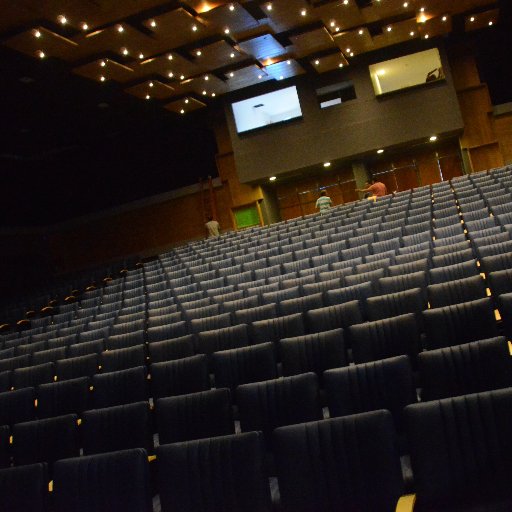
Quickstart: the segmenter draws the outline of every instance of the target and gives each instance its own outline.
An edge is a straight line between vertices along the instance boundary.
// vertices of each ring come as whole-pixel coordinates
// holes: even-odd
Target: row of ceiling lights
[[[437,135],[433,135],[429,137],[429,142],[434,142],[438,139]],[[323,167],[326,168],[330,168],[332,163],[328,161],[323,163]],[[269,181],[276,181],[278,177],[274,176],[270,176],[272,177],[269,177]],[[377,154],[383,154],[385,150],[381,148],[381,149],[376,150]]]

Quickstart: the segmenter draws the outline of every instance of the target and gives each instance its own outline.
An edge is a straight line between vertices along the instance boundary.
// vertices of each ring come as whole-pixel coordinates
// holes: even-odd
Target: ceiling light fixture
[[[122,25],[118,25],[117,27],[117,31],[120,33],[124,32],[124,27]]]
[[[40,38],[41,36],[41,32],[39,30],[35,30],[33,33],[33,34],[36,38]]]
[[[231,11],[234,11],[235,9],[235,7],[232,3],[229,7],[230,12]]]
[[[306,9],[302,9],[300,12],[300,13],[302,16],[306,16],[307,15],[307,11]]]
[[[204,78],[205,81],[208,81],[209,80],[209,76],[207,75],[205,75]]]
[[[235,58],[235,53],[231,53],[230,56],[230,58]]]
[[[438,137],[435,135],[433,135],[429,138],[430,142],[434,142],[436,141]]]
[[[185,104],[188,104],[189,103],[189,99],[187,98],[184,100]]]
[[[183,109],[181,109],[180,112],[181,114],[185,114],[185,110]]]
[[[63,25],[67,24],[68,21],[65,15],[59,15],[57,19],[59,22],[60,23]]]
[[[403,7],[406,8],[410,5],[409,4],[408,2],[404,2]]]
[[[139,55],[139,59],[142,59],[140,60],[144,59],[144,56],[141,52]]]
[[[424,38],[427,39],[429,39],[429,34],[425,34]]]
[[[206,89],[205,91],[204,89],[202,92],[203,95],[206,95],[207,93]]]
[[[346,5],[348,5],[349,1],[350,0],[343,0],[343,4]]]
[[[327,168],[331,166],[331,162],[326,162],[322,165],[326,168]]]
[[[194,32],[198,30],[197,25],[192,25],[191,29],[193,30],[191,31],[195,31]]]
[[[210,95],[213,97],[217,96],[216,95],[216,93],[214,92]]]
[[[473,15],[470,19],[470,22],[474,22],[475,21],[475,17]]]
[[[350,47],[349,49],[348,47],[346,50],[346,53],[350,53],[351,51]]]
[[[225,28],[224,32],[226,35],[230,33],[230,29],[229,28]]]
[[[414,31],[411,31],[409,35],[412,37],[416,34],[415,33]]]
[[[169,54],[167,57],[168,60],[173,60],[173,58],[172,54]]]
[[[271,176],[270,178],[269,176],[269,181],[275,181],[277,179],[276,176]]]
[[[338,67],[341,68],[345,67],[344,66],[344,64],[343,63],[339,63]]]
[[[262,75],[260,73],[258,76],[258,79],[262,79]]]
[[[201,50],[197,50],[196,52],[196,56],[198,56],[198,57],[202,55],[202,54]]]
[[[184,80],[185,78],[185,76],[184,75],[180,75],[180,80]]]
[[[129,52],[127,48],[125,47],[124,46],[121,50],[121,53],[126,56],[126,54],[127,56]]]
[[[442,21],[445,22],[447,21],[447,16],[446,15],[442,17]]]
[[[170,78],[173,78],[174,76],[173,72],[171,70],[168,74],[169,79]]]
[[[234,73],[232,72],[230,72],[229,75],[231,78],[234,77]]]
[[[319,60],[315,60],[314,64],[315,62],[315,65],[319,65],[320,63],[320,61]]]
[[[106,81],[106,80],[105,76],[101,75],[103,76],[100,76],[100,81],[102,82]]]
[[[150,25],[152,28],[155,28],[156,26],[157,25],[155,20],[151,20]]]
[[[38,56],[40,59],[44,59],[46,57],[45,53],[41,50],[39,51],[38,52]]]
[[[493,21],[492,20],[488,22],[488,25],[491,26],[493,25]]]
[[[149,94],[148,93],[145,97],[146,100],[149,100],[151,98]]]
[[[81,28],[83,31],[87,31],[89,28],[88,24],[86,22],[82,22],[81,24]]]
[[[102,67],[105,67],[106,65],[106,63],[103,59],[100,63],[101,68]]]
[[[364,32],[363,29],[359,29],[358,33],[360,34],[358,35],[363,35]]]
[[[388,32],[391,32],[392,31],[392,27],[390,26],[388,26],[387,29]]]
[[[267,9],[268,11],[272,11],[272,4],[270,3],[268,4],[267,5]]]
[[[153,82],[149,82],[149,87],[154,87],[154,83]]]
[[[384,151],[384,149],[378,149],[377,152],[378,154],[382,154]]]

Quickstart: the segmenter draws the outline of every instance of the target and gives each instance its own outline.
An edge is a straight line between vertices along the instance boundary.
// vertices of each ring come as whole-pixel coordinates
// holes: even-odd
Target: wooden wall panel
[[[469,152],[473,170],[473,172],[482,171],[497,167],[503,166],[504,164],[502,155],[500,151],[499,144],[497,142],[480,146],[475,148],[471,148]]]
[[[495,136],[490,119],[492,111],[492,106],[487,86],[484,84],[461,91],[458,93],[460,105],[465,127],[461,141],[462,147],[472,147],[495,141]]]
[[[502,115],[494,117],[494,126],[496,134],[500,147],[503,158],[505,164],[512,164],[512,113]]]

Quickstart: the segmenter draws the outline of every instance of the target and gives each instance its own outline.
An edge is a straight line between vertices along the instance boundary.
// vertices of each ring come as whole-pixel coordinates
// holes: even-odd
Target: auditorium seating
[[[160,475],[153,488],[160,497],[163,510],[216,510],[221,502],[231,510],[267,510],[270,506],[268,478],[273,473],[262,449],[271,450],[278,474],[270,487],[282,510],[329,510],[326,500],[336,498],[364,510],[379,510],[396,500],[404,488],[396,474],[394,439],[398,433],[400,453],[412,453],[414,478],[407,484],[418,493],[418,510],[430,510],[431,502],[442,509],[461,489],[440,496],[424,483],[430,450],[420,447],[421,415],[431,415],[431,401],[466,395],[469,409],[476,399],[491,405],[486,393],[511,387],[512,369],[508,342],[512,337],[511,235],[512,231],[512,169],[506,168],[382,197],[377,201],[360,201],[332,208],[328,213],[222,235],[219,239],[192,242],[160,255],[88,289],[86,278],[74,280],[75,302],[56,301],[51,315],[37,314],[52,292],[26,302],[36,313],[25,319],[17,303],[5,320],[24,320],[20,326],[0,334],[0,468],[0,509],[4,485],[30,470],[35,472],[25,497],[13,490],[8,510],[47,510],[47,481],[54,476],[55,510],[83,510],[67,487],[84,478],[82,504],[88,508],[86,487],[102,493],[109,482],[94,480],[93,472],[125,462],[131,475],[113,475],[111,490],[115,494],[115,478],[140,484],[140,493],[126,491],[141,510],[147,510],[147,456],[156,453],[158,464],[177,474],[186,457],[191,477]],[[207,471],[221,468],[228,449],[237,453],[238,475],[221,489],[211,489],[221,476]],[[355,477],[361,467],[369,477],[362,483],[333,487],[321,467],[342,476],[341,460]],[[376,432],[376,440],[361,448],[357,430]],[[356,486],[379,483],[374,497],[360,495]],[[510,502],[497,479],[497,498],[504,511]],[[326,442],[321,433],[329,433],[336,459],[325,457]],[[414,416],[406,438],[404,408]],[[342,446],[360,447],[360,453],[345,453]],[[305,441],[314,442],[315,450],[304,454]],[[121,497],[112,495],[112,507],[125,503]],[[81,475],[88,460],[94,471]],[[205,465],[194,468],[194,459]],[[327,484],[329,492],[318,493]]]

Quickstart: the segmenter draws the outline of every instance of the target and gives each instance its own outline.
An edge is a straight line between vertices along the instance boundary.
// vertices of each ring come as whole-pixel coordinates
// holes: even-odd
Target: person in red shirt
[[[372,196],[381,197],[387,195],[387,189],[384,183],[371,179],[370,184],[367,188],[361,189],[356,189],[357,192],[367,192]]]

